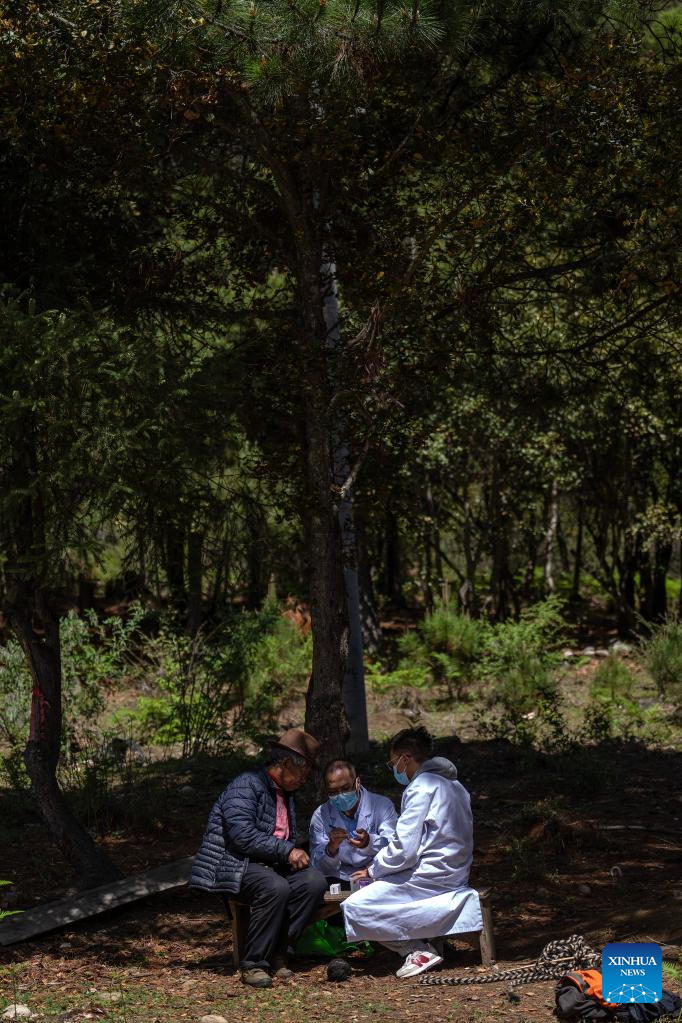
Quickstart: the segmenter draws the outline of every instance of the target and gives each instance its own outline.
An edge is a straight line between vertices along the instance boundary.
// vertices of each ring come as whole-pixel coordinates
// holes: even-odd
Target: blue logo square
[[[605,946],[602,953],[602,995],[607,1002],[619,1004],[630,1003],[653,1003],[659,1001],[662,995],[662,954],[660,946],[654,943],[611,943]]]

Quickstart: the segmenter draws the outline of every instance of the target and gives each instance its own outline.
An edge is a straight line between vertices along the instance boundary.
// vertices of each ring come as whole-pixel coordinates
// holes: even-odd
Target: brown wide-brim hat
[[[318,760],[320,744],[313,736],[307,733],[303,729],[297,728],[291,728],[284,732],[274,744],[275,746],[289,750],[296,753],[305,758],[308,763],[312,765],[316,764]]]

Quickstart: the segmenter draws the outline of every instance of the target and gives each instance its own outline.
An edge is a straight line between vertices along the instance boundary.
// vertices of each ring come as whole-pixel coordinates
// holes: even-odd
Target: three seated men
[[[237,897],[252,907],[241,968],[243,982],[256,988],[271,987],[271,973],[280,978],[290,977],[286,955],[322,903],[328,882],[367,878],[375,882],[355,892],[342,904],[347,938],[375,940],[406,957],[396,976],[411,977],[443,961],[432,939],[482,928],[478,894],[467,886],[473,850],[472,818],[468,793],[457,780],[457,770],[449,760],[431,756],[431,737],[422,729],[404,729],[391,741],[389,766],[397,782],[405,787],[399,818],[390,800],[364,789],[353,765],[345,759],[328,763],[324,776],[328,800],[313,813],[310,829],[310,855],[296,847],[296,820],[293,793],[302,785],[318,758],[319,743],[301,729],[289,729],[274,743],[264,765],[240,774],[230,783],[212,807],[201,847],[194,860],[190,886]]]

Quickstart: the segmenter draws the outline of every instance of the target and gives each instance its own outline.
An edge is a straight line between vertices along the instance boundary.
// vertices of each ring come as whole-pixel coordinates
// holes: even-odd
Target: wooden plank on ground
[[[189,878],[193,857],[188,857],[123,880],[88,890],[76,896],[46,904],[8,918],[0,924],[0,945],[10,945],[93,916],[111,909],[187,884]]]

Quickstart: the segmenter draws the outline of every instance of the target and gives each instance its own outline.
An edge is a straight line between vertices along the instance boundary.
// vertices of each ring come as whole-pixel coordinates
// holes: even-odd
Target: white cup
[[[329,889],[330,894],[337,895],[341,893],[341,883],[331,883]]]

